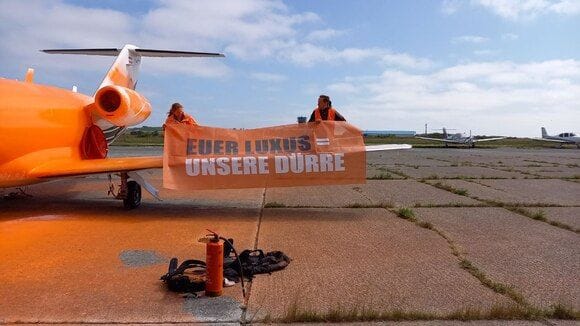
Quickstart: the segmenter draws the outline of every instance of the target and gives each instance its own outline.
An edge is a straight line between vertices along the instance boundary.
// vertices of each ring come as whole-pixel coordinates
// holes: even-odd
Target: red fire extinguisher
[[[221,296],[223,291],[223,255],[224,249],[223,245],[218,234],[208,229],[211,234],[208,234],[203,242],[206,242],[206,276],[205,295],[211,297]]]

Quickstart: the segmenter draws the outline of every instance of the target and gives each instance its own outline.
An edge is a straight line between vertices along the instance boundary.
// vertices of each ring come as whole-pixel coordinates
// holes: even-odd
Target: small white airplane
[[[475,143],[480,142],[498,140],[508,138],[506,137],[499,137],[493,138],[477,139],[471,135],[471,130],[469,136],[465,135],[462,133],[448,134],[446,128],[443,128],[443,134],[444,138],[434,138],[417,136],[415,137],[421,139],[439,141],[444,142],[446,147],[450,144],[460,144],[467,145],[472,148],[475,147]]]
[[[545,127],[541,127],[541,131],[542,137],[540,138],[536,138],[539,140],[555,142],[560,143],[560,145],[565,144],[563,143],[574,144],[579,148],[580,148],[580,136],[574,133],[570,132],[565,132],[561,133],[556,136],[554,136],[548,135],[547,131],[546,131]]]

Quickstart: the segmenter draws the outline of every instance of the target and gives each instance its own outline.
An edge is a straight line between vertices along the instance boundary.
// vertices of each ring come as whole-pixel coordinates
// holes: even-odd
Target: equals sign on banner
[[[316,144],[319,146],[326,146],[330,145],[330,143],[329,138],[316,138]]]

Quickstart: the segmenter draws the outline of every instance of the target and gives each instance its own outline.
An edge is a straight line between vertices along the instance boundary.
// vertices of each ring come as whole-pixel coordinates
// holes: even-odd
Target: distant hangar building
[[[416,133],[415,131],[395,130],[366,130],[362,132],[364,136],[385,137],[413,137],[417,134]]]

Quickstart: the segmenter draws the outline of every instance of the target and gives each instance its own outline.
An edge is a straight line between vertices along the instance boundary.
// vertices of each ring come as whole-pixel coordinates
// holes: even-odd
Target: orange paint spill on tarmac
[[[167,322],[210,321],[220,316],[212,316],[196,308],[196,304],[205,302],[198,300],[194,303],[166,290],[159,277],[166,272],[169,258],[205,260],[205,247],[196,241],[209,228],[235,239],[239,248],[250,248],[254,245],[259,209],[203,209],[187,204],[171,205],[171,197],[162,205],[144,205],[137,210],[125,211],[119,201],[90,200],[91,192],[81,198],[58,198],[59,194],[53,191],[60,188],[63,197],[74,187],[85,187],[86,185],[69,185],[79,180],[64,181],[66,187],[44,185],[53,190],[50,197],[29,198],[4,201],[0,221],[0,298],[9,298],[0,300],[0,322],[144,322]],[[240,285],[225,290],[226,297],[231,298],[230,309],[242,302]],[[106,183],[100,180],[91,182],[93,188],[105,189]],[[240,316],[232,316],[233,322]]]

